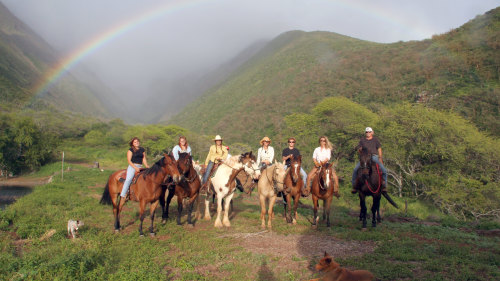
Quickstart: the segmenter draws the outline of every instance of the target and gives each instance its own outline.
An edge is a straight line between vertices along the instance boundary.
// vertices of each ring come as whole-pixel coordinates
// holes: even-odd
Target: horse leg
[[[292,208],[291,203],[292,199],[291,194],[287,194],[286,197],[287,200],[286,201],[285,209],[286,219],[287,223],[292,223],[292,213],[291,215]]]
[[[301,196],[301,195],[300,191],[298,194],[294,196],[294,200],[293,213],[292,223],[295,225],[297,222],[296,217],[297,219],[297,212],[299,200]]]
[[[170,190],[168,190],[168,192],[166,200],[166,205],[163,214],[162,219],[162,223],[166,223],[166,222],[169,217],[169,206],[173,197],[175,192]]]
[[[119,200],[117,199],[121,199],[119,194],[115,197],[116,198],[111,197],[112,199],[113,209],[113,213],[115,220],[114,224],[115,232],[117,232],[120,230],[119,211],[119,204],[122,201],[118,202]],[[123,201],[125,201],[124,199]]]
[[[192,217],[192,212],[194,208],[195,203],[198,202],[198,194],[196,194],[192,196],[188,202],[188,217],[187,219],[188,225],[193,226]]]
[[[319,220],[319,216],[317,216],[319,201],[318,197],[313,193],[312,197],[313,203],[313,218],[312,227],[315,228],[316,228]]]
[[[366,229],[367,222],[366,221],[367,208],[366,205],[364,193],[363,195],[361,191],[359,191],[358,194],[359,194],[361,211],[360,212],[360,219],[362,222],[362,228],[365,229]]]
[[[268,219],[268,228],[271,229],[272,227],[272,221],[274,217],[274,205],[277,197],[275,196],[277,195],[274,195],[269,198],[269,202]]]
[[[229,219],[229,214],[230,206],[232,202],[232,197],[234,196],[234,192],[226,197],[225,207],[223,221],[223,225],[226,227],[230,227],[231,225]]]
[[[166,201],[165,200],[165,194],[166,196],[167,188],[163,186],[162,185],[162,190],[159,199],[159,203],[162,209],[162,222],[163,224],[167,222],[166,221],[168,217],[168,211],[166,211],[165,206]]]
[[[374,195],[373,198],[373,202],[371,210],[372,212],[372,227],[376,227],[376,220],[377,210],[378,210],[380,205],[380,201],[381,197],[379,196]]]
[[[183,208],[183,199],[181,195],[179,193],[177,196],[178,210],[177,221],[177,225],[181,225],[181,219]]]
[[[266,226],[265,225],[266,206],[266,198],[262,193],[261,195],[260,193],[259,198],[261,209],[261,217],[260,215],[261,223],[261,228],[264,229],[265,229]]]
[[[283,219],[284,217],[286,221],[287,209],[287,198],[285,193],[283,191],[282,195],[283,203],[284,210],[283,215]]]
[[[324,201],[324,213],[326,213],[327,227],[329,227],[331,226],[330,221],[330,212],[331,204],[333,197],[333,195],[325,200]]]
[[[205,200],[205,207],[204,220],[211,220],[211,217],[209,207],[210,201],[206,199]]]
[[[155,211],[158,205],[159,201],[160,200],[156,200],[156,201],[151,203],[150,208],[150,214],[151,224],[149,229],[150,233],[150,236],[155,236],[154,227],[154,223]]]
[[[215,221],[214,226],[219,228],[223,226],[221,222],[222,203],[222,199],[223,199],[221,194],[219,193],[217,193],[217,215]]]
[[[144,218],[145,218],[145,214],[144,213],[146,204],[145,200],[141,200],[140,203],[140,208],[139,215],[140,219],[139,232],[140,236],[144,236],[143,230],[142,230]]]

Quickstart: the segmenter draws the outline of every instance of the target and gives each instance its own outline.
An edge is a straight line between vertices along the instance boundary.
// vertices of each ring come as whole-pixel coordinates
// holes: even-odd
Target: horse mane
[[[189,158],[191,155],[189,153],[183,152],[181,153],[179,153],[179,160],[183,159],[184,160],[185,158]]]
[[[166,163],[165,162],[165,157],[162,157],[161,159],[156,162],[153,166],[145,170],[143,174],[145,178],[145,176],[150,175],[154,173],[155,175],[164,167]]]
[[[236,156],[232,156],[224,161],[224,163],[228,165],[229,166],[233,166],[240,162],[240,155],[234,155]]]

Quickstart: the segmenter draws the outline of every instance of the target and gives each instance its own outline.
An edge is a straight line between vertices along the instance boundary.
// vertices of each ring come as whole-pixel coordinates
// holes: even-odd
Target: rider
[[[212,140],[216,143],[215,144],[211,146],[208,154],[205,161],[206,170],[203,176],[202,184],[205,185],[209,177],[214,164],[226,159],[228,152],[227,147],[222,145],[223,140],[220,135],[216,135],[216,137]]]
[[[365,137],[360,139],[359,143],[356,148],[360,153],[363,149],[367,149],[368,153],[372,154],[372,161],[378,164],[383,176],[382,188],[382,192],[386,192],[387,178],[387,172],[383,164],[381,143],[377,137],[373,135],[375,133],[371,127],[366,127],[365,132]],[[351,192],[354,194],[358,191],[356,188],[355,183],[357,172],[360,166],[358,161],[353,172],[352,179],[352,184],[353,188]]]
[[[274,158],[274,150],[272,146],[270,146],[271,141],[269,137],[266,136],[260,140],[260,145],[262,146],[258,149],[257,164],[259,168],[264,169],[268,166],[272,165]]]
[[[130,148],[127,152],[127,161],[129,165],[127,169],[126,175],[126,179],[123,186],[120,196],[121,198],[125,198],[129,189],[131,183],[135,174],[140,172],[140,168],[142,168],[142,163],[147,168],[149,168],[146,158],[146,153],[144,148],[140,146],[140,141],[136,136],[130,140],[129,144]]]
[[[312,186],[312,181],[319,168],[321,167],[321,164],[330,161],[331,156],[333,148],[332,144],[331,143],[326,136],[321,136],[318,141],[320,145],[320,146],[315,149],[313,153],[313,156],[314,166],[309,173],[307,177],[308,178],[308,182],[306,186],[306,189],[310,189]]]
[[[178,144],[172,149],[172,153],[176,162],[179,158],[179,153],[189,153],[187,154],[191,155],[191,149],[189,145],[185,136],[180,136],[178,142]]]
[[[299,151],[295,146],[296,141],[294,137],[290,137],[289,139],[288,137],[288,147],[283,150],[282,153],[282,159],[283,163],[286,167],[287,168],[290,166],[291,162],[290,158],[292,157],[296,158],[301,155]],[[302,177],[304,185],[304,187],[307,181],[307,175],[301,165],[300,173]],[[304,196],[307,194],[305,190],[305,188],[302,188],[302,196]]]

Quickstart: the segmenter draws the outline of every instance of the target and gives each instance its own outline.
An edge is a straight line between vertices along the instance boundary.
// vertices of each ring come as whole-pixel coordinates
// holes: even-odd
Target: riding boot
[[[386,182],[382,180],[381,187],[381,192],[387,192],[387,186]]]

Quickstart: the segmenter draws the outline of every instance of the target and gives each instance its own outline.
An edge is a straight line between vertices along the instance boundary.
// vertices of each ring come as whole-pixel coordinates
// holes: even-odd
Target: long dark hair
[[[137,140],[140,142],[139,138],[135,137],[133,137],[129,142],[129,146],[131,147],[133,151],[137,151],[136,150],[133,144],[134,141]]]

